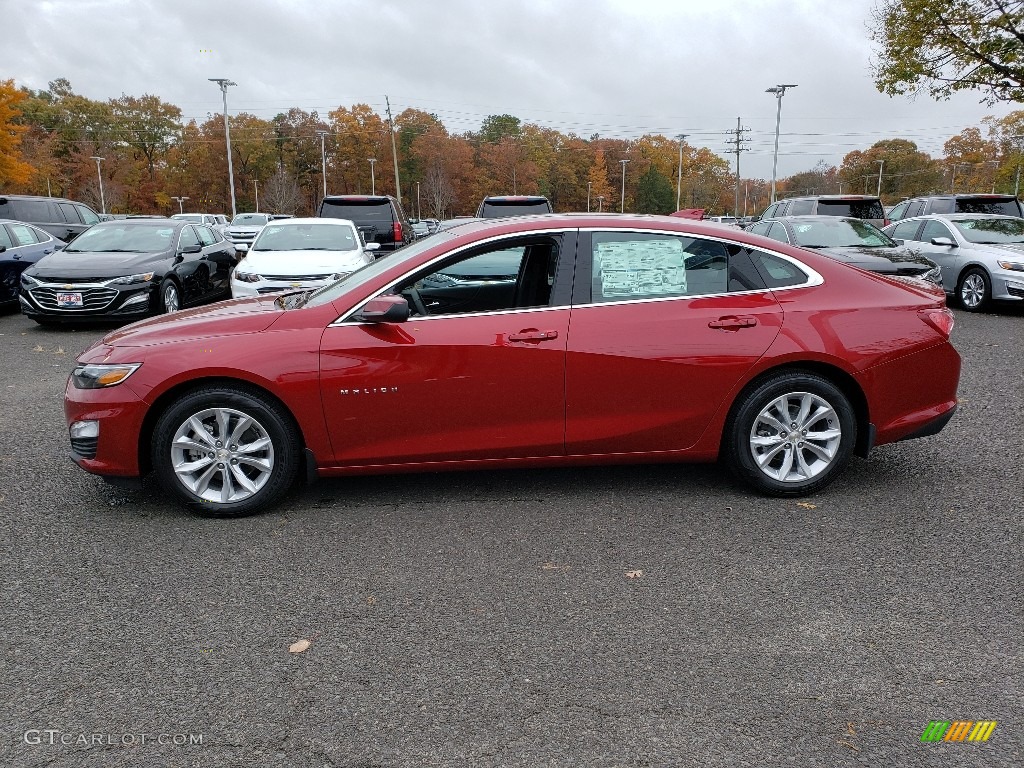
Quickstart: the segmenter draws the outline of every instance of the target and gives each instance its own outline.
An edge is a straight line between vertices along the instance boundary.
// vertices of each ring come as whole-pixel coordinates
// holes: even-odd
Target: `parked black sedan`
[[[860,219],[820,215],[807,215],[762,220],[748,227],[746,231],[767,236],[778,241],[820,251],[826,255],[865,270],[888,275],[900,275],[920,278],[941,285],[941,271],[937,264],[911,248],[900,245],[870,223]]]
[[[45,257],[22,273],[20,301],[23,313],[41,324],[95,320],[135,320],[148,314],[175,311],[179,308],[230,298],[230,273],[237,261],[234,246],[209,227],[168,219],[128,219],[103,222],[95,225],[62,250]]]
[[[0,219],[0,307],[5,307],[18,301],[20,274],[44,256],[50,254],[66,245],[43,229],[19,221]]]

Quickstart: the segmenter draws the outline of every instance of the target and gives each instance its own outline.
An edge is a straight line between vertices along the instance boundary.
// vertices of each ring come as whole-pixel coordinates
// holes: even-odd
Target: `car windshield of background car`
[[[350,219],[362,222],[382,221],[390,223],[393,219],[390,202],[371,201],[363,202],[350,201],[336,202],[325,200],[322,205],[321,217]]]
[[[982,244],[1024,243],[1024,219],[1008,218],[1000,219],[977,219],[955,220],[954,224],[968,241],[975,243]]]
[[[370,281],[387,270],[417,258],[424,252],[437,246],[442,238],[454,239],[451,235],[441,232],[434,237],[421,239],[403,248],[384,259],[380,259],[365,266],[336,282],[322,288],[311,294],[301,306],[318,306],[331,302],[346,293]]]
[[[540,201],[536,203],[524,203],[520,202],[508,204],[506,203],[488,202],[484,204],[481,212],[483,217],[508,217],[524,215],[535,215],[548,213],[551,210],[549,204],[545,201]]]
[[[163,251],[169,249],[174,229],[167,226],[153,226],[97,225],[87,230],[65,248],[63,252],[97,253],[102,252],[151,253]]]
[[[319,224],[296,224],[284,226],[269,226],[263,230],[252,246],[252,251],[353,251],[359,249],[359,242],[353,229],[343,225]]]
[[[172,216],[171,219],[186,221],[194,223],[203,223],[203,216],[196,214],[178,214]]]
[[[261,214],[238,214],[231,222],[232,225],[247,226],[258,226],[267,224],[269,219],[267,215]]]
[[[792,227],[796,243],[802,247],[811,248],[866,247],[897,247],[896,243],[875,227],[867,222],[836,219],[811,222],[793,222]]]

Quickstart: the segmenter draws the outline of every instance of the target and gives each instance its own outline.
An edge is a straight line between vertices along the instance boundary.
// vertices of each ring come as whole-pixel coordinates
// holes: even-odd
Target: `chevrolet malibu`
[[[228,517],[252,513],[278,501],[298,478],[453,469],[722,460],[745,482],[761,493],[790,496],[813,493],[832,481],[854,455],[866,456],[874,446],[931,435],[941,430],[954,413],[961,360],[948,339],[954,322],[940,287],[914,278],[867,273],[808,250],[733,229],[678,218],[579,214],[473,221],[436,233],[319,290],[244,298],[140,322],[109,334],[81,355],[66,387],[65,406],[73,459],[83,468],[118,483],[133,483],[152,470],[170,493],[206,515]]]

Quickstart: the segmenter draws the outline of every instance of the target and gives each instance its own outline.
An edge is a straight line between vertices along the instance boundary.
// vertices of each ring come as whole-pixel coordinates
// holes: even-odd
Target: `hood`
[[[360,251],[312,251],[304,250],[282,251],[254,251],[250,249],[238,266],[243,271],[259,274],[267,273],[272,275],[295,276],[318,274],[331,274],[339,272],[351,272],[371,261]]]
[[[908,248],[864,247],[839,247],[817,248],[813,250],[827,255],[838,260],[858,266],[870,271],[883,272],[890,272],[902,269],[917,267],[927,270],[936,267],[935,263],[917,251]]]
[[[991,248],[1015,254],[1024,254],[1024,243],[983,244],[970,243],[968,247],[982,247]]]
[[[42,278],[64,277],[87,278],[109,278],[149,271],[153,266],[165,261],[169,258],[168,252],[149,253],[69,252],[61,250],[45,256],[35,264],[30,274]]]
[[[112,332],[103,338],[102,344],[109,346],[136,347],[148,346],[186,339],[262,332],[279,318],[283,311],[275,302],[278,295],[270,295],[251,298],[242,298],[159,316],[137,322]]]

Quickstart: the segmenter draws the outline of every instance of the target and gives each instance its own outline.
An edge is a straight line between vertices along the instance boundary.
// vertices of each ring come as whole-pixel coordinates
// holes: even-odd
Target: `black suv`
[[[999,194],[947,194],[949,195],[926,196],[905,200],[894,206],[888,213],[888,219],[892,222],[927,214],[966,213],[998,214],[1024,218],[1021,203],[1015,195]]]
[[[394,251],[411,242],[414,238],[413,229],[399,201],[392,196],[378,195],[332,195],[324,198],[319,209],[318,217],[348,219],[354,223],[366,242],[379,242],[381,251]]]
[[[0,195],[0,219],[16,220],[32,224],[48,232],[55,237],[66,242],[71,241],[87,228],[100,221],[99,216],[90,208],[84,204],[61,198],[15,195]]]
[[[548,199],[542,196],[488,196],[483,199],[479,206],[476,214],[477,218],[493,218],[552,213],[553,209]]]
[[[880,227],[888,223],[879,197],[866,195],[821,195],[780,200],[768,207],[756,220],[760,220],[803,215],[827,215],[861,219]]]

